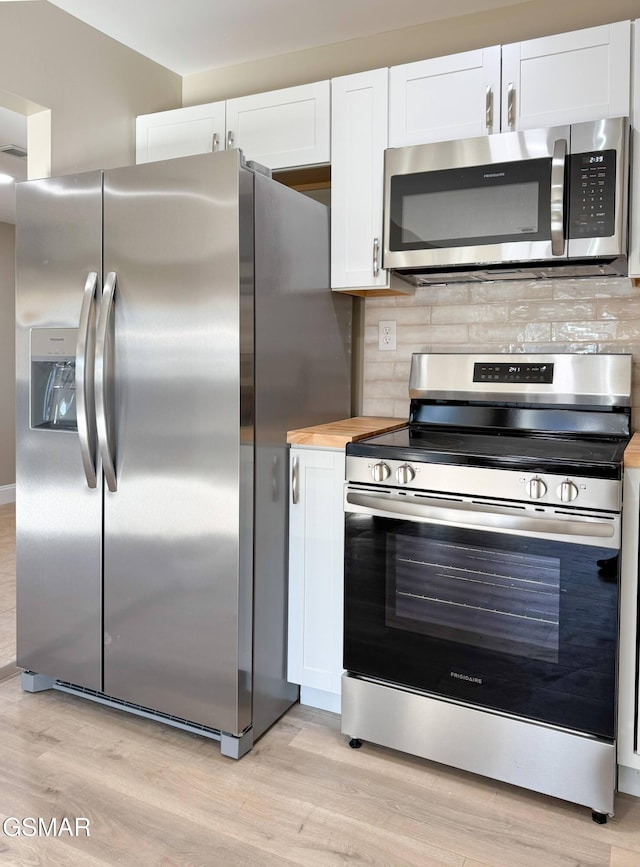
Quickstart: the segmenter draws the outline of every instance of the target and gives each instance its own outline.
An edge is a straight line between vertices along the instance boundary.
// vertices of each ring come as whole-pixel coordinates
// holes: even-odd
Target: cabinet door
[[[227,145],[242,148],[246,158],[275,169],[330,162],[330,81],[323,81],[276,91],[227,100]]]
[[[290,505],[289,550],[289,577],[288,678],[291,682],[339,696],[341,689],[342,660],[343,560],[344,531],[343,494],[345,463],[344,451],[336,449],[315,449],[291,447],[291,471],[292,481]]]
[[[502,111],[502,130],[525,129],[629,115],[630,109],[630,21],[617,23],[535,39],[524,42],[503,46]]]
[[[484,135],[499,130],[500,76],[500,46],[492,47],[441,57],[390,68],[389,89],[389,147],[395,147]]]
[[[139,116],[136,120],[136,163],[142,163],[209,152],[213,150],[224,149],[225,139],[225,101]]]
[[[381,269],[382,242],[384,152],[387,142],[388,69],[378,70],[332,79],[331,144],[332,153],[331,226],[331,288],[360,287],[385,287],[388,275]]]
[[[639,516],[640,512],[640,468],[633,467],[624,469],[623,536],[620,588],[619,662],[618,683],[618,761],[620,765],[640,771],[640,730],[638,726],[638,699],[640,695],[639,666],[638,576],[640,544]]]

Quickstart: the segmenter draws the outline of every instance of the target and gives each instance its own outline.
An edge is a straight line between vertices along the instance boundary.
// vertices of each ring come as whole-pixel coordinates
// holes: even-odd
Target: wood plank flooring
[[[316,867],[345,864],[434,867],[640,867],[640,799],[618,795],[615,817],[605,826],[594,825],[587,809],[368,744],[358,751],[348,748],[337,715],[295,706],[259,740],[252,751],[238,762],[222,757],[215,742],[59,692],[23,693],[18,676],[0,681],[0,864],[20,867],[99,867],[104,864],[140,867],[242,867],[249,865],[302,865]],[[28,837],[2,833],[5,818],[90,819],[90,836]],[[13,580],[13,510],[0,506],[0,588]],[[0,647],[13,640],[2,633]],[[9,590],[2,603],[9,611]]]

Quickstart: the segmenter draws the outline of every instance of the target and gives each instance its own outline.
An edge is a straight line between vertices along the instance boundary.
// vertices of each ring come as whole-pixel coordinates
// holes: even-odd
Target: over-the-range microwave
[[[627,210],[629,179],[629,118],[613,118],[542,129],[503,133],[480,137],[391,149],[385,151],[384,236],[383,265],[415,285],[459,281],[534,277],[627,274]]]

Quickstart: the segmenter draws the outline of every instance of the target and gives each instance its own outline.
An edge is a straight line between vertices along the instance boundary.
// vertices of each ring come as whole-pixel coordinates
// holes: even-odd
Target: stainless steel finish
[[[515,103],[516,93],[514,84],[511,81],[508,85],[507,94],[507,123],[510,130],[515,129]]]
[[[460,499],[467,497],[480,503],[489,502],[497,499],[515,501],[532,508],[564,505],[557,492],[559,484],[566,480],[566,476],[549,473],[535,473],[502,469],[412,461],[411,466],[415,472],[415,479],[402,487],[402,500],[406,501],[411,494],[415,494],[420,502],[428,502],[425,497]],[[582,509],[609,512],[620,512],[622,500],[622,484],[620,480],[581,477],[576,476],[571,480],[579,489],[578,504]],[[394,481],[385,481],[379,489],[372,480],[373,459],[365,457],[348,455],[346,459],[346,478],[348,482],[377,494],[381,490],[391,492],[396,484],[395,475],[405,461],[386,458],[385,463],[390,469],[389,475]],[[547,488],[546,494],[533,504],[528,500],[527,483],[535,476],[542,478]],[[488,498],[478,492],[489,492]]]
[[[415,477],[415,470],[408,464],[404,464],[396,469],[395,476],[399,484],[406,485],[411,483]]]
[[[349,411],[349,388],[351,364],[350,299],[332,297],[329,287],[329,209],[262,174],[255,174],[255,260],[256,443],[255,456],[255,521],[253,609],[256,613],[253,625],[253,730],[256,737],[298,697],[298,687],[286,682],[288,570],[287,543],[289,498],[288,493],[289,448],[286,443],[287,431],[344,417]],[[275,502],[273,497],[275,469],[279,480]]]
[[[292,495],[292,503],[296,506],[299,502],[300,497],[299,488],[299,458],[294,455],[292,459],[291,487]]]
[[[231,150],[22,185],[18,232],[19,428],[22,443],[18,489],[18,662],[30,670],[119,703],[220,731],[223,754],[238,756],[297,699],[298,687],[286,682],[286,533],[288,509],[288,430],[341,417],[349,412],[350,299],[329,293],[329,213],[326,207],[244,166],[240,151]],[[118,491],[103,490],[103,474],[92,492],[85,483],[75,433],[29,429],[29,333],[41,327],[77,330],[82,288],[76,277],[90,270],[119,277],[107,281],[101,305],[96,371],[102,447],[109,440]]]
[[[91,271],[86,279],[81,309],[76,352],[75,374],[78,433],[83,466],[88,487],[93,488],[97,487],[97,448],[94,399],[94,376],[93,361],[95,349],[95,302],[98,279],[97,272]]]
[[[565,502],[572,502],[578,497],[579,493],[577,485],[569,479],[567,479],[560,483],[556,492],[559,499]]]
[[[401,518],[408,521],[463,527],[516,535],[523,537],[544,538],[584,545],[589,544],[616,549],[620,547],[620,515],[568,513],[550,507],[525,512],[519,504],[504,505],[484,499],[480,502],[469,499],[457,501],[419,495],[407,496],[394,491],[368,491],[346,486],[344,507],[345,512],[391,518]]]
[[[543,480],[536,476],[527,482],[526,488],[529,498],[538,500],[543,497],[547,491],[547,486]]]
[[[232,130],[227,131],[226,149],[232,149],[234,146],[234,134]]]
[[[558,139],[569,140],[571,128],[567,125],[545,129],[520,131],[445,142],[440,142],[385,150],[384,225],[383,267],[401,272],[413,268],[445,268],[449,266],[495,264],[526,261],[547,260],[552,258],[551,241],[519,241],[510,243],[421,250],[391,251],[389,245],[391,177],[397,175],[435,171],[527,159],[552,158],[554,145]]]
[[[613,149],[617,151],[615,230],[612,236],[602,238],[568,239],[568,256],[572,258],[597,257],[622,257],[626,260],[628,241],[628,206],[630,130],[628,118],[621,117],[571,125],[571,153],[583,153],[595,150]]]
[[[113,350],[112,343],[113,329],[112,316],[117,281],[116,272],[110,272],[104,285],[97,326],[95,365],[95,404],[97,437],[104,475],[109,491],[114,492],[118,489],[115,466],[115,448],[113,426],[113,375],[112,362],[109,352]]]
[[[86,275],[93,270],[101,274],[101,172],[61,179],[50,178],[17,184],[16,278],[17,430],[16,478],[17,665],[50,677],[59,676],[89,688],[102,688],[102,592],[101,573],[102,479],[93,490],[87,486],[78,433],[37,429],[30,427],[30,337],[43,328],[75,329],[71,352],[75,350]]]
[[[386,463],[382,462],[376,462],[371,468],[371,475],[375,482],[383,482],[391,475],[391,471],[389,467]]]
[[[212,139],[212,152],[216,152],[219,150],[220,144],[220,137],[218,133],[214,133]]]
[[[564,232],[565,216],[564,212],[565,190],[564,186],[566,159],[568,146],[566,139],[558,139],[554,144],[553,150],[551,172],[551,190],[550,199],[551,217],[550,221],[551,229],[551,251],[553,256],[565,256],[565,241]]]
[[[499,354],[416,353],[412,356],[409,389],[411,398],[429,397],[446,399],[455,395],[458,399],[480,400],[523,400],[533,403],[589,404],[607,406],[630,406],[632,358],[631,354],[535,354],[531,353]],[[474,363],[503,363],[511,361],[515,364],[554,364],[554,380],[553,384],[503,383],[473,382]]]
[[[380,249],[379,238],[375,237],[373,243],[373,276],[377,277],[379,273],[379,257]]]
[[[614,743],[436,698],[432,696],[344,674],[342,680],[342,732],[350,737],[363,739],[374,743],[579,804],[601,813],[613,815],[616,767],[616,751]]]
[[[252,175],[240,169],[237,150],[106,171],[104,185],[104,271],[118,273],[117,299],[114,305],[114,432],[117,493],[104,492],[104,691],[112,696],[238,735],[251,724],[251,644],[245,628],[251,596],[253,520],[253,428],[249,417],[253,391],[253,345]]]
[[[493,124],[493,93],[492,88],[489,84],[486,89],[485,116],[485,125],[488,132],[492,132]]]
[[[387,150],[385,156],[383,266],[413,286],[457,282],[576,276],[627,275],[627,237],[629,138],[629,119],[622,117],[535,130],[522,130],[468,139],[433,143]],[[527,241],[417,250],[391,251],[389,247],[391,176],[493,164],[547,157],[552,160],[552,235],[550,241]],[[562,142],[567,142],[570,155],[612,149],[616,150],[615,229],[613,236],[598,238],[571,238],[562,243],[560,230],[561,209]],[[511,107],[515,100],[515,91],[510,84]],[[513,106],[509,112],[511,126],[515,112]]]

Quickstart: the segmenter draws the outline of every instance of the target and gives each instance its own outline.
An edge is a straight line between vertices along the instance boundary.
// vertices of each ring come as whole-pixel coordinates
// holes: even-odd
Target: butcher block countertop
[[[407,420],[389,417],[364,417],[348,418],[329,423],[317,425],[288,432],[287,442],[296,445],[336,448],[344,448],[347,443],[400,428],[407,424]]]
[[[627,468],[640,468],[640,433],[634,433],[624,453],[624,466]]]

